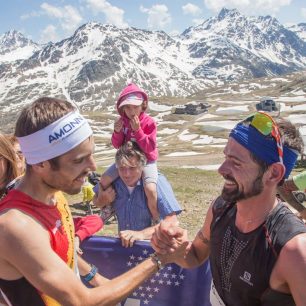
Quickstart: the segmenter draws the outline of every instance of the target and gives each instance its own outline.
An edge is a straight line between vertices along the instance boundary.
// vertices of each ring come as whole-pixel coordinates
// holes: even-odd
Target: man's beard
[[[222,190],[221,197],[227,202],[231,202],[231,203],[243,200],[248,199],[255,196],[260,194],[262,191],[264,187],[262,181],[263,173],[260,173],[254,180],[253,184],[250,184],[251,188],[248,192],[245,192],[243,187],[242,186],[239,190],[239,186],[234,178],[229,176],[224,177],[224,178],[233,182],[237,185],[235,189],[227,190],[224,186]]]

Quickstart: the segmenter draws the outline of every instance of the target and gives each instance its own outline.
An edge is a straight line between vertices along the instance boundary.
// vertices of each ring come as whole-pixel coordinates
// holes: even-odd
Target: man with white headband
[[[211,290],[210,298],[212,306],[243,306],[250,305],[254,306],[305,305],[306,297],[305,285],[306,281],[306,228],[304,223],[288,209],[286,205],[276,198],[277,187],[290,173],[295,164],[298,154],[302,149],[302,140],[297,130],[290,122],[282,120],[275,121],[267,114],[258,112],[241,122],[231,131],[228,142],[224,150],[225,159],[218,171],[224,179],[224,184],[221,195],[212,204],[207,214],[203,225],[184,256],[178,254],[176,263],[186,268],[193,268],[200,265],[209,257],[213,280]],[[152,244],[156,251],[160,253],[175,252],[174,236],[186,241],[186,231],[178,227],[162,222],[153,237]]]
[[[88,173],[96,169],[93,154],[94,143],[91,129],[87,121],[69,102],[53,98],[45,98],[37,100],[23,109],[17,121],[15,132],[26,160],[26,172],[15,189],[10,191],[6,197],[0,203],[0,293],[9,305],[39,306],[44,305],[69,305],[73,306],[100,305],[114,305],[126,297],[145,280],[160,269],[162,264],[171,262],[171,256],[159,256],[155,254],[128,272],[109,281],[105,279],[97,273],[97,268],[80,260],[80,274],[84,276],[84,280],[96,288],[90,289],[84,286],[73,270],[75,265],[74,250],[74,229],[69,208],[60,205],[59,190],[71,194],[79,193]]]

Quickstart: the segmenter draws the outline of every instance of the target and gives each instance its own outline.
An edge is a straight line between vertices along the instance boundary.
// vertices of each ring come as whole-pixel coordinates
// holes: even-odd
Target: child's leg
[[[159,219],[159,214],[157,202],[157,189],[156,187],[158,175],[157,166],[155,162],[151,162],[153,163],[148,163],[145,167],[143,172],[144,188],[145,193],[147,198],[148,206],[149,209],[152,216],[153,221],[158,221]]]
[[[157,206],[157,193],[156,184],[154,183],[148,183],[144,185],[145,195],[146,193],[148,207],[152,216],[153,221],[158,221],[159,219],[159,214]]]
[[[104,190],[108,188],[112,183],[114,181],[118,178],[119,175],[115,163],[114,163],[103,173],[101,177],[100,182],[101,185]]]

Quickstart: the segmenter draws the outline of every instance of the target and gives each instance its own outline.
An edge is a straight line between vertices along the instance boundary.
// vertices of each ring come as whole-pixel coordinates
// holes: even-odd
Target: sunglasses
[[[275,140],[277,145],[279,160],[283,165],[283,146],[281,138],[279,129],[273,118],[271,116],[264,112],[259,111],[249,117],[244,121],[249,122],[250,122],[250,125],[257,129],[262,135],[267,136],[272,136]]]

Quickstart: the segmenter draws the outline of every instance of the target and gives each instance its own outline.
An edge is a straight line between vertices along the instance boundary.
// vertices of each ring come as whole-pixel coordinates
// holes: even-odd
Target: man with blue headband
[[[258,112],[237,125],[231,132],[228,142],[224,150],[225,159],[218,171],[224,179],[224,184],[221,195],[212,203],[202,227],[193,241],[186,250],[185,256],[178,255],[175,262],[185,268],[192,268],[200,265],[209,258],[212,272],[211,301],[212,306],[226,305],[231,306],[261,305],[266,306],[293,305],[305,305],[306,297],[306,227],[302,221],[292,213],[284,203],[280,202],[276,196],[277,188],[290,173],[295,163],[298,153],[302,148],[302,140],[294,126],[287,121],[280,119],[276,125],[273,119],[264,113]],[[152,239],[152,245],[158,253],[175,253],[178,246],[187,241],[186,231],[172,224],[162,222]]]
[[[80,280],[75,270],[76,262],[76,253],[74,247],[74,229],[69,208],[62,205],[58,195],[58,190],[71,194],[79,193],[90,171],[94,171],[96,167],[93,157],[94,143],[92,130],[86,120],[71,103],[58,99],[45,97],[35,101],[23,109],[17,121],[15,132],[26,160],[26,172],[14,189],[10,191],[0,203],[0,295],[5,300],[7,305],[42,306],[59,306],[114,305],[126,297],[145,280],[158,271],[163,265],[171,261],[171,256],[159,256],[155,253],[136,267],[112,280],[108,280],[99,275],[95,266],[90,266],[79,258],[78,264],[80,273],[84,281],[96,288],[87,288]]]

